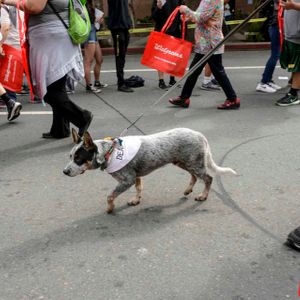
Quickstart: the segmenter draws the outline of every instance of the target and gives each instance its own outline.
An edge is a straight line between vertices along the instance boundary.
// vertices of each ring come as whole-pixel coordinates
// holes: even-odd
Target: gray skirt
[[[66,75],[68,76],[68,81],[80,81],[84,76],[83,60],[81,52],[80,45],[74,45],[71,40],[66,29],[62,24],[60,20],[53,21],[31,27],[28,32],[29,36],[30,54],[29,56],[32,82],[35,93],[42,100],[47,92],[47,86],[48,86]]]

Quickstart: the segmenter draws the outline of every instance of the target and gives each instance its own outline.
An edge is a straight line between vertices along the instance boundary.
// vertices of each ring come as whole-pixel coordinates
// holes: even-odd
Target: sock
[[[4,101],[7,106],[9,104],[7,103],[11,100],[7,94],[8,93],[5,93],[1,95],[0,98]]]
[[[170,76],[170,82],[175,82],[175,77],[174,76]]]
[[[292,96],[297,96],[298,89],[291,88],[289,92]]]
[[[204,76],[204,78],[203,83],[206,84],[210,82],[211,81],[211,77]]]
[[[159,83],[164,83],[164,79],[159,79]]]

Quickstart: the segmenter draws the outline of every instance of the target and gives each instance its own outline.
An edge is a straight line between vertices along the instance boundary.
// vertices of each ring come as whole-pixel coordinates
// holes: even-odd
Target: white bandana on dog
[[[141,145],[141,140],[136,136],[129,136],[120,138],[122,142],[116,146],[110,157],[108,161],[106,170],[108,173],[112,173],[117,171],[121,169],[125,166],[134,158],[138,151]],[[98,148],[99,146],[96,140],[95,142]]]

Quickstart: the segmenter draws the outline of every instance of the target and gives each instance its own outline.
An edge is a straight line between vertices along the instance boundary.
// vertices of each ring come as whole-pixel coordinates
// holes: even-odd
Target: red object
[[[189,59],[192,48],[192,43],[184,40],[185,32],[185,18],[182,14],[183,31],[182,29],[182,39],[176,38],[165,33],[169,27],[170,27],[179,11],[179,7],[177,7],[172,13],[169,17],[164,26],[160,32],[155,31],[151,32],[147,43],[145,49],[141,62],[144,65],[157,70],[177,77],[181,77],[184,75]]]
[[[278,23],[280,35],[280,45],[282,48],[284,37],[284,10],[282,6],[280,5],[279,4],[278,11]]]
[[[2,47],[5,55],[0,57],[0,81],[3,87],[11,91],[17,92],[21,91],[22,87],[24,70],[23,66],[22,57],[21,51],[4,43]]]
[[[17,2],[18,20],[18,26],[20,38],[20,42],[22,59],[24,70],[27,80],[30,91],[30,97],[32,102],[34,100],[34,96],[33,87],[31,80],[29,62],[29,46],[28,42],[26,38],[28,20],[29,16],[27,16],[29,15],[24,13],[24,19],[23,21],[20,15],[20,1]],[[23,8],[25,5],[25,1],[23,0],[22,1]]]

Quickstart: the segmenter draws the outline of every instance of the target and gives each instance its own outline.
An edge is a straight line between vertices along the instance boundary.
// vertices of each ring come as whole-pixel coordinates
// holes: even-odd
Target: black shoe
[[[289,234],[287,238],[286,245],[291,248],[295,250],[300,251],[300,225],[299,227],[295,229],[290,233]]]
[[[168,87],[163,80],[160,80],[159,83],[159,85],[158,85],[160,89],[166,90],[167,88],[168,90]]]
[[[95,81],[94,83],[94,87],[100,89],[104,88],[108,86],[108,84],[104,83],[99,82],[101,81]]]
[[[65,138],[70,137],[70,133],[66,135],[61,137],[56,137],[54,136],[49,132],[45,133],[43,133],[42,136],[42,138],[47,139],[61,139]]]
[[[9,100],[7,107],[8,114],[8,118],[7,116],[8,121],[11,121],[15,119],[20,115],[20,110],[21,112],[22,107],[21,103],[17,102],[13,100]]]
[[[79,128],[78,133],[78,134],[81,138],[83,135],[87,130],[88,129],[93,118],[93,114],[90,112],[86,110],[84,111],[86,122],[84,126]]]
[[[118,91],[125,92],[129,93],[127,92],[133,92],[133,89],[132,89],[124,84],[125,85],[122,85],[118,87]]]
[[[174,79],[170,79],[169,83],[169,87],[174,86],[172,85],[176,84],[176,80]]]
[[[287,94],[276,102],[276,105],[281,106],[288,106],[295,105],[300,103],[300,101],[297,96],[294,96],[289,93]]]

